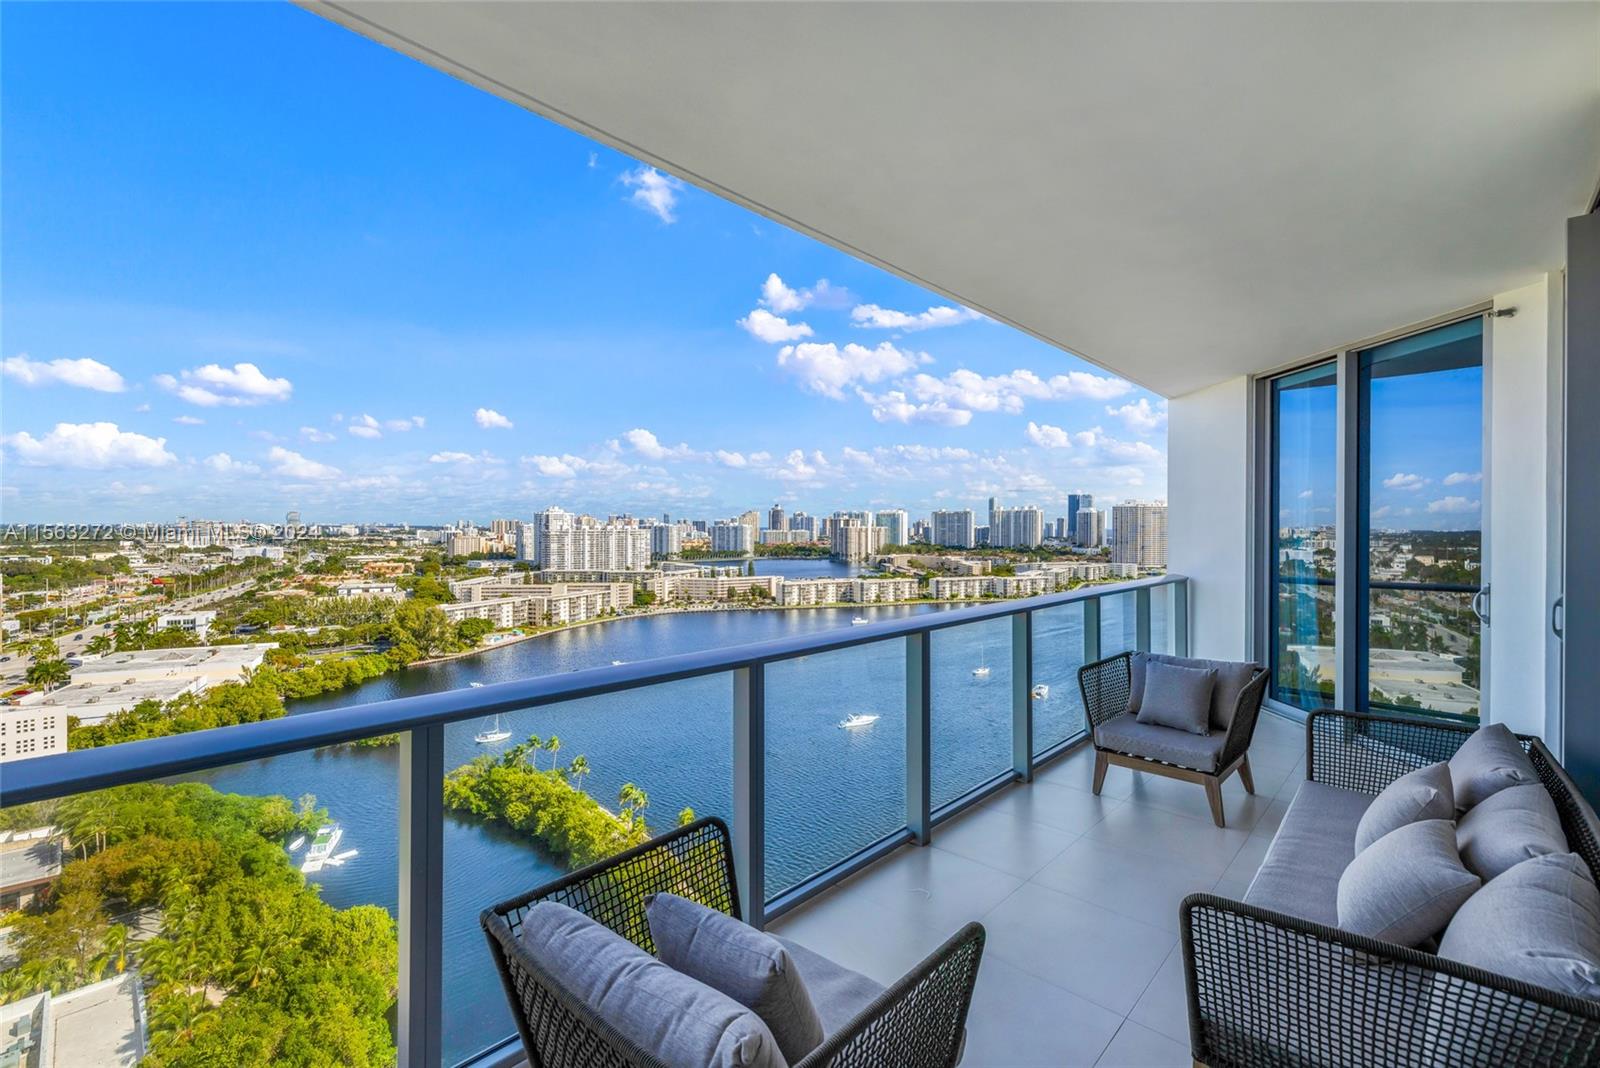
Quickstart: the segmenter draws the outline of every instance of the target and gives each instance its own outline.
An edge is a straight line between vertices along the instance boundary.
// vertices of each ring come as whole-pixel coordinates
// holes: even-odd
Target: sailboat
[[[488,729],[481,731],[474,736],[474,741],[479,744],[494,744],[505,740],[511,736],[511,732],[501,726],[499,714],[493,716],[493,725]]]
[[[984,641],[981,648],[980,661],[980,665],[972,669],[971,673],[973,677],[982,679],[989,677],[991,670],[987,663],[987,641]]]

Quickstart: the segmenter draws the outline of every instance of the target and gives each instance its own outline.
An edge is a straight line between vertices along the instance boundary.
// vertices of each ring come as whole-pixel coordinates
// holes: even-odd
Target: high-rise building
[[[753,528],[743,522],[741,519],[714,522],[710,528],[711,551],[716,552],[734,552],[745,553],[753,551],[756,536]]]
[[[910,522],[908,512],[897,509],[877,512],[875,518],[875,523],[883,532],[883,545],[909,545],[910,532],[909,527]]]
[[[996,522],[996,513],[1000,509],[1001,505],[996,497],[991,496],[988,500],[987,525],[992,532]]]
[[[647,569],[651,558],[651,532],[633,521],[602,522],[589,515],[575,515],[558,508],[552,508],[535,515],[531,525],[532,537],[519,536],[519,555],[534,562],[539,569],[561,571],[618,571]]]
[[[1166,503],[1161,501],[1127,501],[1113,506],[1112,563],[1136,564],[1143,568],[1165,569],[1167,563],[1168,522]]]
[[[1072,539],[1074,545],[1086,548],[1098,548],[1105,543],[1105,513],[1090,507],[1080,509],[1075,518]]]
[[[759,541],[759,532],[761,528],[761,518],[758,512],[753,509],[742,513],[736,521],[747,527],[749,531],[749,544],[752,548]]]
[[[792,531],[802,531],[806,533],[809,539],[813,541],[818,540],[818,522],[817,517],[811,516],[803,511],[798,511],[788,517],[788,529]]]
[[[1044,519],[1042,511],[1036,505],[1012,508],[998,507],[993,510],[989,530],[989,545],[997,547],[1032,548],[1041,544],[1044,538]]]
[[[1076,522],[1079,512],[1084,509],[1092,509],[1094,502],[1093,495],[1079,492],[1077,493],[1069,493],[1067,499],[1067,514],[1068,526],[1067,537],[1076,544]]]
[[[775,503],[769,510],[768,516],[767,529],[782,531],[787,529],[786,514],[782,506]]]
[[[913,542],[932,543],[932,526],[929,521],[920,519],[913,522],[911,528],[911,535]]]
[[[681,549],[683,530],[682,526],[666,521],[648,527],[651,541],[651,552],[654,557],[666,558],[676,555]]]
[[[837,518],[833,526],[830,541],[832,555],[837,559],[849,562],[857,562],[865,559],[880,548],[882,543],[883,529],[873,524],[864,522],[852,516]]]
[[[932,512],[931,523],[931,543],[935,545],[960,548],[973,548],[976,544],[975,515],[969,508],[960,510],[940,510]]]

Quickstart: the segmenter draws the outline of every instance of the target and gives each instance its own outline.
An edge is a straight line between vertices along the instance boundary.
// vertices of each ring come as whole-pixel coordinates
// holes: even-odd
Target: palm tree
[[[543,746],[543,741],[541,737],[537,735],[531,735],[524,747],[524,751],[530,755],[530,762],[535,771],[538,769],[538,754],[541,750]]]
[[[59,659],[36,660],[26,671],[26,680],[31,685],[39,687],[48,692],[57,686],[70,682],[70,669],[65,660]]]
[[[551,766],[550,770],[553,772],[557,770],[557,765],[556,760],[561,746],[561,742],[558,736],[552,735],[545,743],[544,747],[551,755]]]
[[[642,818],[642,813],[649,803],[647,794],[633,783],[628,781],[619,790],[618,800],[622,813],[630,828],[634,827]]]
[[[571,776],[575,779],[580,793],[584,792],[583,780],[590,772],[590,766],[585,756],[579,754],[571,763],[569,770]]]

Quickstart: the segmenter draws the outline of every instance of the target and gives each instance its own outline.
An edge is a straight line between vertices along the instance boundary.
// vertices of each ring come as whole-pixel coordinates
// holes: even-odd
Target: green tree
[[[583,780],[590,772],[590,765],[585,755],[579,755],[570,763],[569,773],[575,783],[576,787],[580,793],[584,792]]]
[[[92,637],[86,645],[85,652],[96,655],[104,655],[114,650],[114,641],[109,635],[102,633]]]
[[[558,767],[557,759],[561,746],[561,742],[558,736],[552,735],[544,742],[544,749],[551,754],[551,770],[554,771]]]
[[[37,660],[27,668],[26,679],[29,684],[43,689],[47,692],[67,683],[70,679],[71,670],[66,661],[60,658]]]

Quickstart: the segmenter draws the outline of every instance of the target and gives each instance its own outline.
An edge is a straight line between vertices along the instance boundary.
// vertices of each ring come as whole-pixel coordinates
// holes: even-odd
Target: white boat
[[[505,740],[511,736],[511,732],[501,725],[499,716],[497,713],[493,718],[493,726],[474,735],[474,741],[479,744],[494,744]]]
[[[307,853],[301,869],[303,873],[310,874],[320,871],[334,851],[342,837],[342,829],[339,824],[335,823],[319,828]]]
[[[611,662],[612,666],[620,666],[626,663],[625,661],[620,659],[613,659]]]
[[[287,848],[291,852],[299,850],[306,843],[306,837],[302,834],[290,842]]]
[[[472,688],[482,688],[485,684],[481,682],[474,681],[468,684]]]
[[[331,866],[336,867],[341,866],[348,860],[358,855],[358,850],[352,849],[327,858],[325,862],[325,866]]]
[[[865,625],[870,622],[867,618],[859,616],[854,616],[851,621],[852,625]]]
[[[865,714],[857,713],[838,723],[838,727],[849,729],[864,727],[876,722],[880,717],[875,714]]]
[[[1049,686],[1045,684],[1038,684],[1033,687],[1031,693],[1032,697],[1037,700],[1043,700],[1049,697]]]
[[[990,675],[991,669],[987,666],[980,666],[973,669],[971,673],[974,677],[981,678],[986,678]]]

